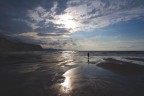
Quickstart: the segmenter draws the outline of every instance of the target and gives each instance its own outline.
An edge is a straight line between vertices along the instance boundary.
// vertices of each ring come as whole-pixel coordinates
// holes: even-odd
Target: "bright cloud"
[[[56,27],[60,28],[64,28],[69,30],[68,31],[74,30],[72,31],[74,32],[84,30],[86,31],[87,28],[87,31],[97,28],[101,28],[120,22],[127,21],[133,19],[138,18],[144,15],[144,6],[137,1],[133,0],[128,0],[130,1],[124,0],[71,0],[67,2],[67,7],[62,14],[56,14],[58,4],[56,1],[53,6],[49,11],[41,6],[36,7],[34,10],[28,10],[28,15],[31,19],[35,21],[35,24],[32,25],[36,25],[40,27],[48,27],[49,23],[52,22],[53,24],[57,24],[60,25]],[[39,25],[43,20],[43,24]]]
[[[133,0],[99,0],[76,0],[78,1],[73,0],[68,2],[68,7],[65,11],[70,14],[74,14],[72,15],[76,17],[74,18],[80,21],[78,22],[81,22],[81,30],[86,29],[89,31],[89,30],[97,28],[101,28],[120,22],[127,21],[132,19],[139,18],[139,17],[144,15],[144,6],[137,1]]]
[[[133,20],[143,20],[144,14],[144,1],[142,0],[42,0],[33,2],[33,0],[29,0],[29,3],[25,2],[27,1],[22,0],[22,2],[17,2],[22,6],[16,6],[19,8],[14,8],[15,3],[16,2],[11,2],[12,9],[7,6],[8,8],[0,8],[1,14],[2,14],[0,18],[1,22],[0,23],[0,27],[1,33],[6,34],[20,38],[30,38],[34,40],[38,40],[40,44],[46,47],[55,46],[70,49],[71,45],[75,46],[75,48],[79,46],[83,46],[88,43],[89,48],[94,49],[97,45],[93,44],[96,42],[100,42],[98,41],[97,40],[97,36],[90,36],[95,40],[91,41],[83,40],[83,38],[79,38],[76,41],[72,35],[75,34],[79,33],[84,34],[84,32],[89,32],[90,35],[92,31],[93,31],[102,29],[121,22],[127,22]],[[70,43],[71,44],[64,45],[66,41]],[[6,16],[8,16],[4,20],[2,18]],[[105,44],[101,43],[102,46],[106,45],[106,42]],[[5,5],[5,0],[1,0],[3,1]],[[8,9],[12,12],[7,12],[9,11],[6,9]],[[54,44],[51,43],[54,42],[58,42]],[[7,28],[3,27],[7,25]],[[4,6],[0,6],[0,7],[4,7]],[[42,43],[40,43],[41,40]],[[14,11],[13,8],[15,9]],[[47,45],[49,44],[50,46]],[[64,47],[62,46],[65,45]]]
[[[140,50],[144,49],[144,46],[141,44],[144,44],[144,39],[132,40],[127,40],[127,41],[119,39],[119,40],[115,38],[111,39],[104,40],[101,38],[91,38],[87,39],[83,39],[79,40],[79,49],[84,50],[138,50],[142,51]]]

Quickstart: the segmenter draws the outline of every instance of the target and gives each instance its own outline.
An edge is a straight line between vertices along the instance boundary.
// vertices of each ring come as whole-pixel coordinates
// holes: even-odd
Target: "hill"
[[[21,42],[16,42],[18,43],[14,42],[13,42],[5,38],[1,37],[0,38],[0,52],[5,51],[39,51],[43,50],[41,46],[40,45],[32,44],[25,43]]]

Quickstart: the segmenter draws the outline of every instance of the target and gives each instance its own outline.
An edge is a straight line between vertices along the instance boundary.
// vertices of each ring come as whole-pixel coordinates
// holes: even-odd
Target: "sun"
[[[76,19],[75,21],[73,16],[72,18],[72,16],[68,14],[63,14],[65,15],[61,15],[60,18],[59,23],[63,24],[64,27],[68,29],[75,29],[78,25],[76,21]]]
[[[66,20],[65,23],[65,28],[69,28],[67,29],[71,28],[74,29],[72,28],[76,28],[76,22],[75,22],[72,20]]]

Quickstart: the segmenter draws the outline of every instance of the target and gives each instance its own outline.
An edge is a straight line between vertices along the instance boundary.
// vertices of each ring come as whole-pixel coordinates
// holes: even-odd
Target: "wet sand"
[[[127,58],[125,59],[133,60],[140,61],[144,62],[144,58]]]
[[[37,52],[15,53],[0,54],[0,96],[144,96],[144,91],[143,93],[144,85],[144,65],[139,65],[132,62],[119,60],[116,58],[123,58],[123,56],[91,56],[88,63],[87,57],[77,52],[69,51],[62,51],[58,52]],[[126,58],[131,58],[131,60],[137,60],[134,58],[140,59],[144,59],[139,57],[131,57],[127,56]]]

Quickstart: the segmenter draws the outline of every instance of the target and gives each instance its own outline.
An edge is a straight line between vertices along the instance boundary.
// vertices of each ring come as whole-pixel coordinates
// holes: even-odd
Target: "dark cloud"
[[[55,24],[51,22],[49,22],[47,24],[46,18],[48,20],[54,20],[54,17],[53,17],[50,12],[50,15],[45,17],[46,19],[40,20],[42,21],[37,22],[33,19],[28,16],[28,11],[31,10],[34,12],[37,12],[37,15],[41,18],[39,19],[43,18],[42,16],[47,14],[49,12],[54,11],[55,13],[55,15],[62,14],[67,6],[67,0],[1,0],[0,3],[0,36],[2,37],[6,37],[11,38],[9,37],[15,38],[15,40],[26,42],[30,42],[36,44],[46,44],[47,46],[48,42],[50,46],[57,47],[61,47],[63,46],[61,43],[53,41],[52,42],[50,38],[46,38],[46,37],[50,37],[61,36],[64,34],[69,33],[69,31],[68,30],[64,28],[59,28],[64,25],[59,24]],[[40,12],[34,11],[37,7],[42,8],[46,11],[45,12],[44,14],[39,13],[42,11],[39,8]],[[57,4],[56,8],[52,10],[53,7],[56,2]],[[35,32],[36,34],[33,33],[34,34],[27,36],[32,33],[31,32]],[[23,34],[23,33],[27,35],[20,35],[18,34]],[[26,34],[27,32],[28,34]]]
[[[65,28],[59,28],[54,25],[56,24],[49,24],[49,26],[47,27],[38,28],[34,31],[40,33],[50,33],[61,34],[65,34],[70,32]]]
[[[55,0],[1,0],[0,4],[1,6],[1,8],[6,9],[13,10],[14,12],[14,8],[16,10],[22,11],[23,10],[31,9],[37,7],[38,5],[45,6],[43,7],[47,6],[47,8],[50,8],[52,5],[53,1],[57,1]]]
[[[49,10],[53,7],[54,2],[58,2],[57,14],[59,14],[66,8],[66,4],[67,0],[1,0],[0,3],[0,15],[1,13],[0,18],[0,30],[2,30],[6,33],[3,34],[11,34],[27,32],[31,32],[32,30],[32,29],[28,24],[26,21],[31,21],[29,17],[27,15],[27,11],[30,10],[31,10],[37,7],[37,6],[41,6],[46,9]],[[42,26],[44,22],[40,22],[38,25],[42,27]],[[20,19],[18,20],[12,20],[14,19]],[[53,19],[52,17],[51,19]]]
[[[48,34],[43,33],[39,33],[36,35],[41,36],[62,36],[64,34],[50,34],[46,33]]]
[[[69,0],[59,0],[57,1],[58,3],[57,14],[60,14],[64,12],[64,11],[67,7],[67,1]]]
[[[0,36],[6,35],[11,36],[15,38],[17,38],[22,41],[35,43],[38,44],[45,44],[45,45],[49,44],[51,46],[59,48],[62,47],[68,48],[68,46],[77,46],[77,44],[72,40],[70,38],[64,39],[64,37],[68,37],[71,34],[75,32],[91,31],[97,28],[103,28],[113,24],[115,24],[119,22],[128,21],[137,18],[143,18],[144,14],[144,0],[1,0],[0,3]]]

